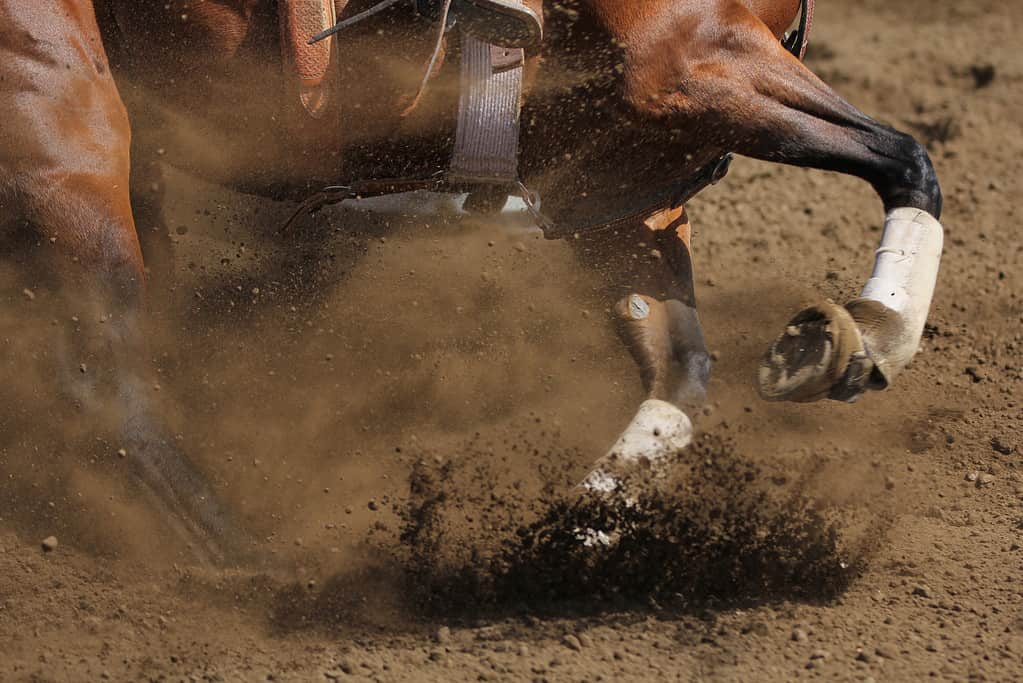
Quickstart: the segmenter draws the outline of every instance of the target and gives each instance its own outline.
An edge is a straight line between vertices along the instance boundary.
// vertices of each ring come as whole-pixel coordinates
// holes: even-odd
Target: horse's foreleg
[[[763,397],[775,400],[814,400],[826,397],[852,401],[867,389],[886,387],[910,361],[917,349],[932,297],[942,249],[943,231],[939,221],[942,199],[937,177],[925,149],[910,136],[872,120],[843,100],[777,43],[776,37],[754,15],[732,8],[722,25],[713,25],[695,41],[682,41],[675,70],[666,72],[659,61],[639,83],[656,83],[667,72],[675,81],[640,105],[661,119],[676,117],[702,138],[744,155],[771,161],[852,174],[870,182],[884,203],[887,217],[873,272],[860,297],[843,307],[827,304],[804,311],[794,318],[763,361],[758,381]]]
[[[705,400],[711,364],[696,310],[690,244],[691,230],[684,207],[664,211],[634,225],[608,233],[581,236],[575,243],[581,257],[605,275],[608,293],[617,300],[613,313],[614,323],[640,369],[648,397],[607,455],[598,461],[583,485],[591,490],[608,491],[619,485],[621,472],[639,466],[647,466],[684,448],[691,441],[692,425],[684,410],[697,406]]]

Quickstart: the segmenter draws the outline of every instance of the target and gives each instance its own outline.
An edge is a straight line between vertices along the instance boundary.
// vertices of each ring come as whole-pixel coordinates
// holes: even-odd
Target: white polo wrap
[[[598,461],[595,468],[581,483],[582,488],[599,493],[611,493],[619,483],[619,475],[635,467],[655,467],[660,460],[677,453],[689,445],[693,436],[693,426],[689,417],[673,404],[657,399],[648,399],[642,403],[634,418],[605,457]]]
[[[913,208],[899,208],[889,212],[886,219],[881,245],[877,251],[873,273],[862,291],[861,298],[878,302],[898,315],[898,325],[884,325],[884,331],[876,330],[877,337],[869,330],[863,330],[871,356],[880,355],[874,360],[889,381],[908,364],[917,351],[928,315],[936,283],[943,247],[943,229],[940,223],[926,211]]]

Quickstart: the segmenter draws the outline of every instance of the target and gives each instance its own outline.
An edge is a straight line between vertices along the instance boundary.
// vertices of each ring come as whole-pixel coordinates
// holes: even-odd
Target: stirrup
[[[452,11],[461,30],[485,42],[507,48],[522,48],[527,49],[537,47],[542,41],[542,21],[532,9],[515,0],[453,0]]]

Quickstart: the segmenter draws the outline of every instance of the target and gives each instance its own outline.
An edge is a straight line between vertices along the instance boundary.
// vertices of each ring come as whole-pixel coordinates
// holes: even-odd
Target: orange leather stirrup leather
[[[279,0],[278,7],[285,74],[293,78],[288,83],[297,82],[298,95],[302,105],[311,116],[318,118],[324,114],[329,103],[331,84],[328,76],[334,48],[333,37],[309,45],[309,40],[312,36],[335,24],[336,17],[334,0]],[[343,10],[348,0],[340,0],[338,9]]]

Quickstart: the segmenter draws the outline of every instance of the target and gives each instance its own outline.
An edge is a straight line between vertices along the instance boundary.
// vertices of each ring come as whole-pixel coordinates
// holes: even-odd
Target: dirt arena
[[[288,238],[274,234],[290,207],[242,197],[169,170],[165,220],[175,238],[177,276],[154,296],[154,361],[179,439],[253,535],[251,562],[225,573],[202,568],[131,485],[116,443],[84,437],[92,429],[53,396],[51,315],[46,284],[0,268],[0,681],[385,681],[924,680],[1015,681],[1023,679],[1023,252],[1014,200],[1023,192],[1023,53],[1018,49],[1023,3],[986,0],[826,1],[819,2],[809,65],[859,107],[927,142],[945,191],[946,254],[922,350],[896,387],[855,404],[765,405],[753,392],[755,364],[790,316],[822,295],[842,302],[856,295],[870,270],[884,214],[869,187],[853,179],[738,159],[728,179],[691,202],[701,316],[716,360],[710,403],[695,419],[700,434],[680,489],[654,493],[635,509],[582,511],[559,506],[558,495],[610,446],[643,397],[637,371],[609,326],[598,274],[578,268],[566,244],[542,241],[520,216],[495,226],[455,216],[439,204],[415,220],[355,209],[325,211]],[[615,514],[633,524],[618,555],[594,559],[565,539],[589,514]]]

